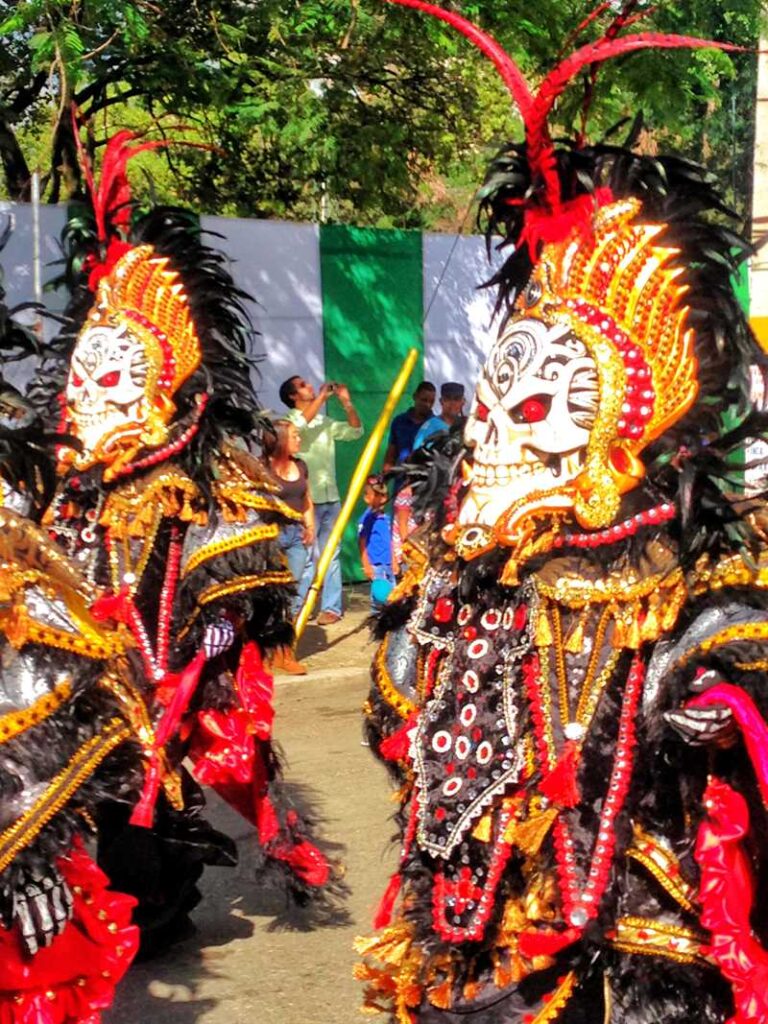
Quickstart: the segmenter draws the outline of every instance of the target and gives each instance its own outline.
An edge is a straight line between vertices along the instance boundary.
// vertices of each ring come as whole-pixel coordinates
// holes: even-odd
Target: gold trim
[[[661,956],[679,963],[710,963],[703,951],[706,941],[703,935],[689,928],[639,917],[628,916],[618,919],[615,937],[611,940],[613,947],[622,952],[651,956]]]
[[[202,547],[193,553],[183,571],[182,577],[186,577],[204,562],[227,552],[259,542],[277,538],[280,531],[278,524],[260,524],[233,536],[216,541]]]
[[[0,744],[11,740],[18,735],[39,724],[56,711],[71,695],[72,691],[71,682],[66,681],[59,684],[50,692],[41,696],[27,709],[7,713],[0,718]]]
[[[639,826],[635,824],[633,841],[625,854],[644,867],[670,896],[687,912],[696,912],[696,890],[682,877],[679,861],[673,853],[667,849],[653,836],[647,833]]]
[[[126,645],[117,635],[97,637],[71,633],[46,626],[30,618],[25,605],[18,605],[0,615],[0,629],[15,648],[19,649],[27,643],[34,643],[74,652],[93,659],[102,660],[124,652]]]
[[[147,537],[155,527],[159,517],[174,517],[184,522],[193,522],[201,525],[207,523],[207,513],[202,509],[192,505],[200,496],[199,488],[185,473],[173,468],[166,468],[140,481],[133,481],[117,489],[109,495],[99,520],[100,525],[108,529],[113,540]]]
[[[682,570],[678,568],[671,572],[654,574],[640,579],[631,571],[624,574],[614,574],[607,577],[590,580],[585,578],[562,576],[553,584],[545,583],[538,574],[534,576],[538,591],[551,600],[571,608],[579,609],[591,604],[608,603],[613,602],[621,604],[636,601],[649,595],[660,589],[670,590],[685,583]]]
[[[290,520],[298,522],[303,521],[303,513],[297,512],[276,496],[255,492],[253,483],[249,481],[241,482],[221,482],[215,488],[215,492],[224,520],[228,522],[240,522],[246,518],[247,510],[264,511],[278,514]]]
[[[289,570],[260,574],[245,575],[230,581],[213,585],[201,593],[198,600],[198,605],[203,606],[228,595],[242,592],[251,589],[272,585],[291,584],[294,580]]]
[[[409,715],[417,710],[417,705],[401,694],[392,682],[387,665],[386,657],[390,639],[389,634],[378,647],[374,660],[373,675],[376,686],[383,701],[396,712],[404,721]]]
[[[712,636],[686,651],[678,660],[678,664],[682,664],[694,655],[707,653],[715,647],[735,642],[768,640],[768,621],[744,623],[728,627],[716,633]]]
[[[93,737],[77,750],[63,770],[53,779],[46,790],[33,806],[0,835],[0,873],[4,870],[22,849],[30,843],[71,798],[77,790],[114,748],[131,737],[131,731],[121,719],[113,718],[101,733]]]
[[[578,984],[576,973],[572,970],[563,979],[540,1011],[531,1020],[531,1024],[548,1024],[558,1018],[570,1000]]]

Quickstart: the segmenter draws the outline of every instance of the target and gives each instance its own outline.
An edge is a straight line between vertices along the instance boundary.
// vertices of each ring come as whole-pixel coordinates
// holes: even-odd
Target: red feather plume
[[[493,62],[512,95],[525,122],[527,119],[529,110],[533,102],[533,96],[526,80],[516,62],[507,54],[496,40],[463,17],[422,0],[388,0],[394,3],[423,11],[452,26],[467,38]]]
[[[80,163],[90,194],[97,226],[97,235],[102,251],[102,262],[95,253],[89,259],[89,288],[94,289],[99,280],[131,246],[123,237],[129,234],[131,215],[131,190],[127,175],[127,165],[132,158],[140,153],[179,145],[208,150],[214,148],[206,144],[174,139],[160,139],[139,141],[143,136],[126,129],[118,132],[108,140],[105,149],[98,184],[95,179],[91,162],[80,138],[78,109],[73,104],[72,113],[73,133]]]
[[[648,14],[635,14],[636,0],[628,0],[601,38],[580,48],[560,62],[545,78],[534,96],[516,63],[492,37],[462,17],[423,0],[387,0],[392,3],[425,11],[455,28],[493,61],[516,103],[525,125],[528,160],[534,182],[538,185],[534,202],[541,208],[561,215],[561,193],[554,146],[549,132],[548,119],[555,102],[580,71],[586,67],[593,68],[593,80],[598,65],[609,59],[646,49],[714,48],[731,52],[746,52],[746,47],[693,37],[652,32],[618,36],[620,32]],[[601,2],[579,26],[569,39],[573,40],[609,8],[609,4]],[[570,219],[567,215],[560,218],[564,227]]]

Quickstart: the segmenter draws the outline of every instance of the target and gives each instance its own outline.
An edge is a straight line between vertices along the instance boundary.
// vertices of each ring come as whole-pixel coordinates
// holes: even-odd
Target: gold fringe
[[[475,826],[472,832],[472,837],[481,842],[486,843],[491,842],[493,821],[492,820],[492,812],[489,811],[481,817]]]
[[[581,653],[583,649],[585,621],[587,613],[586,608],[579,618],[575,627],[568,638],[565,644],[565,651],[569,653],[577,655]]]
[[[551,807],[533,814],[526,822],[512,822],[505,832],[504,839],[529,856],[534,856],[539,850],[555,821],[559,812],[556,807]]]
[[[551,647],[553,643],[553,636],[548,614],[546,608],[544,607],[538,612],[535,631],[535,646],[540,647]]]

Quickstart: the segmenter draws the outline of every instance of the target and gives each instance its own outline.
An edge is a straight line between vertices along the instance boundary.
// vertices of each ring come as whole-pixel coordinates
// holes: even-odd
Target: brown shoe
[[[338,613],[328,610],[330,611],[322,611],[317,618],[317,624],[321,626],[333,625],[341,620],[342,616]]]
[[[307,667],[296,659],[293,652],[290,647],[284,647],[277,650],[273,656],[271,666],[271,670],[275,672],[281,672],[293,675],[303,675],[307,674]]]

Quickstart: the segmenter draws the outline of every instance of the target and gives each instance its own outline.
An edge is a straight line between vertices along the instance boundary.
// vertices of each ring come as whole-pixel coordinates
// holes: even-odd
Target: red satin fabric
[[[298,816],[290,809],[282,822],[268,794],[269,772],[264,743],[270,739],[274,714],[272,703],[273,678],[264,668],[259,649],[254,642],[244,646],[235,680],[240,706],[227,711],[208,710],[197,713],[191,738],[190,755],[194,765],[193,772],[199,782],[210,786],[257,829],[259,840],[268,857],[286,864],[297,877],[307,885],[321,886],[327,883],[330,873],[328,862],[316,847],[300,835]]]
[[[750,925],[750,915],[754,900],[754,886],[749,861],[740,842],[749,832],[749,812],[744,798],[721,780],[712,777],[705,792],[705,804],[708,816],[700,826],[695,851],[695,856],[701,871],[699,895],[702,907],[701,924],[711,931],[710,953],[732,986],[736,1012],[727,1024],[764,1024],[768,1019],[768,954],[755,938]]]
[[[74,895],[74,916],[61,935],[31,958],[24,954],[16,930],[0,929],[0,1024],[99,1024],[101,1011],[111,1006],[115,987],[129,966],[138,948],[139,929],[130,924],[131,914],[136,901],[131,897],[107,890],[108,880],[82,848],[77,845],[67,857],[59,859],[58,866]]]

